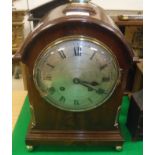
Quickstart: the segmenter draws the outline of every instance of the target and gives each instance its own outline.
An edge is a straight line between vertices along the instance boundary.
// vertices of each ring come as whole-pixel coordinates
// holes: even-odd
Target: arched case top
[[[128,45],[124,38],[124,37],[112,20],[105,14],[104,10],[90,3],[86,4],[82,3],[83,4],[77,3],[72,3],[68,4],[62,5],[56,8],[47,14],[33,31],[29,34],[21,48],[19,52],[15,57],[17,59],[21,59],[21,61],[32,66],[34,65],[32,60],[36,59],[44,47],[48,45],[50,42],[54,41],[59,38],[64,37],[77,35],[81,35],[94,38],[102,42],[108,46],[112,51],[115,55],[119,63],[119,66],[123,69],[128,69],[132,62],[132,58],[133,54],[132,50]]]

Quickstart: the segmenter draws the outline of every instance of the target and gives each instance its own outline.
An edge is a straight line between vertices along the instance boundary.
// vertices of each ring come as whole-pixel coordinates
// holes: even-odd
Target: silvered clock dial
[[[37,58],[33,72],[33,78],[36,86],[39,92],[44,99],[54,106],[62,110],[78,112],[83,111],[94,109],[100,105],[105,103],[112,94],[117,84],[119,77],[119,67],[117,62],[115,58],[109,49],[103,44],[98,41],[91,38],[80,36],[72,36],[70,37],[62,38],[48,45]]]

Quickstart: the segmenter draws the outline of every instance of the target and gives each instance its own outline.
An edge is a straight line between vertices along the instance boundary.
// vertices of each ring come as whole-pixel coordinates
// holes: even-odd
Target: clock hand
[[[91,90],[97,90],[97,89],[91,86],[89,82],[83,81],[78,78],[74,78],[73,81],[74,84],[80,84],[90,89]]]
[[[73,81],[73,83],[77,84],[82,83],[88,84],[94,86],[100,85],[99,84],[99,83],[95,81],[90,82],[86,81],[83,81],[78,78],[74,78]]]
[[[105,93],[104,94],[106,93],[104,89],[98,88],[100,89],[97,89],[92,86],[91,86],[89,82],[83,81],[78,78],[74,78],[73,81],[74,84],[80,84],[86,87],[90,90],[95,90],[96,92],[96,93],[101,94]],[[87,85],[87,83],[88,83],[88,84]]]
[[[97,91],[97,89],[88,84],[82,82],[78,83],[88,88],[90,91],[93,90]]]
[[[99,84],[99,83],[95,81],[90,82],[84,81],[81,82],[94,86],[100,85]]]
[[[95,93],[102,94],[107,94],[107,93],[104,89],[100,88],[97,89],[89,85],[84,83],[79,83],[84,86],[86,86],[91,92],[91,90],[95,90],[97,92]]]

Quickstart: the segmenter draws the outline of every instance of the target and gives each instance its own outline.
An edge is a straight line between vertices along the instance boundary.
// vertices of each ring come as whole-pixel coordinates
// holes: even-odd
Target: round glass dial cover
[[[77,112],[89,110],[93,109],[104,103],[109,99],[113,92],[117,84],[119,76],[118,64],[115,58],[108,48],[103,44],[98,41],[91,38],[83,37],[75,37],[71,37],[63,38],[55,42],[48,45],[42,52],[38,57],[35,63],[33,72],[33,76],[36,87],[43,98],[48,102],[54,106],[60,109],[68,111],[72,111]]]

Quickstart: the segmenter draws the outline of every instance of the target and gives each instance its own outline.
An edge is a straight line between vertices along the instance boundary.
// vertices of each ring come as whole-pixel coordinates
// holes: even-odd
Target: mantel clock
[[[54,9],[46,15],[29,35],[22,46],[18,54],[16,54],[14,59],[22,61],[26,66],[28,95],[30,102],[30,107],[32,114],[31,121],[26,138],[26,144],[29,149],[31,149],[36,145],[49,145],[60,144],[69,145],[73,144],[90,145],[107,145],[116,147],[116,149],[121,149],[123,144],[123,139],[120,132],[117,120],[124,89],[126,82],[127,73],[132,63],[132,51],[126,42],[123,36],[111,19],[105,13],[103,9],[93,4],[87,0],[71,0],[70,2],[59,6]]]

